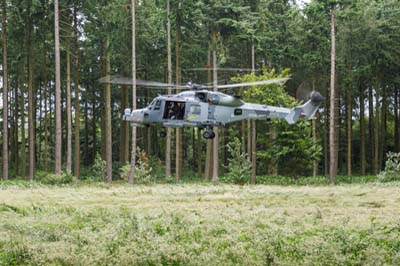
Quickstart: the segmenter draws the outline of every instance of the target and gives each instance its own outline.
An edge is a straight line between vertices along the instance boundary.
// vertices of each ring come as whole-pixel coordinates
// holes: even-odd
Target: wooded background
[[[167,176],[172,175],[179,179],[185,176],[197,176],[204,178],[223,176],[228,170],[227,144],[239,137],[243,151],[251,155],[257,175],[289,175],[293,176],[337,174],[356,175],[377,174],[384,165],[386,152],[400,150],[399,114],[400,54],[400,4],[398,0],[379,1],[375,0],[318,0],[301,7],[290,0],[249,0],[245,1],[209,0],[156,0],[136,1],[136,11],[129,0],[66,0],[61,2],[30,0],[2,0],[1,74],[3,91],[2,128],[2,175],[4,179],[19,177],[33,179],[38,171],[71,173],[82,179],[92,169],[97,153],[108,163],[107,181],[118,178],[118,169],[130,161],[132,138],[159,169],[154,169]],[[98,82],[99,78],[111,73],[132,77],[132,57],[136,65],[136,75],[139,79],[181,83],[192,81],[199,83],[212,83],[213,54],[218,68],[218,83],[237,81],[250,81],[279,77],[292,77],[285,86],[266,86],[232,92],[241,94],[246,101],[275,105],[294,106],[296,89],[302,84],[320,92],[325,96],[325,101],[314,122],[303,121],[293,126],[288,125],[283,121],[264,121],[235,123],[219,130],[219,135],[214,144],[203,139],[197,129],[168,130],[167,138],[160,138],[161,127],[137,128],[137,138],[131,136],[131,127],[120,119],[123,109],[132,106],[132,88],[127,86],[105,85]],[[158,94],[167,93],[160,90],[150,90],[137,87],[137,108],[143,108]],[[256,68],[255,74],[229,70],[223,68]],[[132,54],[132,37],[136,38],[136,52]],[[331,108],[330,96],[334,96],[335,108]],[[132,23],[137,27],[132,32]],[[332,45],[336,40],[336,50]]]

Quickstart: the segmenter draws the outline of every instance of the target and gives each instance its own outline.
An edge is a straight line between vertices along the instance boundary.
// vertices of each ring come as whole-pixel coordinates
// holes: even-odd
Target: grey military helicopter
[[[275,79],[252,82],[221,85],[202,85],[189,82],[187,85],[178,85],[139,80],[136,81],[137,86],[151,87],[156,88],[176,88],[184,91],[171,95],[160,95],[154,98],[148,106],[142,109],[133,110],[128,108],[124,110],[123,120],[130,122],[134,126],[141,126],[160,125],[166,128],[180,128],[187,126],[202,128],[206,129],[203,133],[204,139],[212,139],[216,136],[213,131],[213,127],[222,127],[229,123],[245,120],[259,120],[284,119],[290,124],[296,123],[300,118],[304,118],[308,119],[313,117],[317,111],[324,98],[321,94],[315,91],[308,94],[308,100],[303,104],[293,108],[288,108],[265,105],[261,104],[247,103],[241,100],[239,96],[233,96],[217,91],[211,91],[208,89],[226,89],[252,86],[285,83],[288,79],[286,78]],[[132,79],[112,76],[108,76],[100,79],[100,83],[106,83],[126,85],[132,85]]]

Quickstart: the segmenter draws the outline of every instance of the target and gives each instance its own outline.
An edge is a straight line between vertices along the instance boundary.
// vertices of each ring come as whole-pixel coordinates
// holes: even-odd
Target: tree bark
[[[70,55],[70,51],[69,30],[67,30],[66,47],[66,101],[67,123],[67,142],[66,146],[67,146],[66,168],[66,172],[67,174],[71,174],[72,170],[72,128],[71,105],[71,76]],[[68,24],[67,29],[69,29],[69,25]]]
[[[77,9],[78,8],[74,7],[74,51],[74,88],[75,94],[74,101],[75,115],[74,134],[75,132],[74,139],[74,176],[79,178],[80,174],[80,102],[79,95],[80,97],[79,84],[79,57],[78,34],[78,26]]]
[[[368,100],[369,114],[368,118],[369,136],[369,159],[371,170],[372,173],[375,174],[374,159],[374,154],[375,150],[374,145],[375,147],[374,135],[374,131],[375,121],[374,114],[373,93],[373,87],[370,85],[368,89]]]
[[[210,179],[212,174],[212,163],[211,165],[212,159],[212,154],[213,142],[211,139],[207,139],[206,151],[205,168],[204,179]],[[209,84],[211,81],[211,52],[209,48],[207,56],[207,65],[208,69],[207,74],[207,80]]]
[[[387,111],[388,107],[387,100],[388,94],[387,96],[386,88],[384,82],[382,82],[382,99],[381,118],[380,135],[379,151],[378,164],[378,172],[381,171],[382,167],[383,167],[383,163],[386,152],[387,136],[386,137],[387,129]]]
[[[257,156],[256,135],[257,135],[256,128],[256,122],[257,121],[253,120],[254,121],[248,120],[248,138],[249,136],[248,143],[248,147],[249,151],[248,152],[249,160],[251,160],[252,168],[251,179],[251,183],[254,184],[256,183],[256,178],[257,166],[256,161],[257,163]],[[255,46],[253,42],[252,46],[251,59],[252,74],[255,75]],[[251,138],[250,140],[250,136],[251,134]]]
[[[59,6],[58,0],[55,0],[54,4],[55,24],[55,122],[56,128],[55,133],[56,137],[55,142],[55,174],[60,176],[61,172],[61,160],[62,142],[61,137],[62,132],[61,125],[61,93],[60,70],[60,58],[59,35]]]
[[[35,135],[34,114],[34,90],[33,86],[34,78],[34,51],[32,41],[32,20],[29,16],[28,21],[28,114],[29,148],[29,180],[32,181],[34,177],[35,169]],[[29,13],[31,1],[29,1],[28,8]]]
[[[347,175],[350,176],[352,175],[352,100],[351,85],[347,90],[346,100],[347,104],[346,112],[347,114],[347,127],[346,125],[347,131]]]
[[[379,131],[380,123],[379,119],[380,109],[379,96],[380,98],[378,91],[378,84],[375,89],[376,89],[375,102],[375,121],[374,130],[374,154],[373,163],[374,175],[378,174],[379,168],[379,150],[380,142]]]
[[[317,119],[315,116],[312,120],[312,128],[313,144],[316,145],[317,145],[317,129],[316,131],[317,125]],[[317,160],[313,160],[313,177],[316,177],[318,174],[318,162]]]
[[[167,69],[168,83],[171,84],[172,82],[172,64],[171,43],[171,32],[170,11],[170,0],[167,0],[167,58],[168,64]],[[167,178],[171,176],[171,130],[170,128],[166,128],[166,149],[165,154],[166,172],[166,176]],[[171,88],[168,88],[168,94],[171,96],[172,92]]]
[[[131,8],[132,30],[132,110],[135,110],[137,106],[136,95],[136,33],[135,10],[135,0],[131,0]],[[133,126],[132,129],[132,139],[131,162],[131,166],[129,175],[128,179],[128,183],[133,184],[135,179],[136,156],[137,142],[137,130],[135,126]]]
[[[202,141],[201,130],[202,129],[198,128],[196,130],[197,141],[196,148],[197,150],[196,155],[197,163],[197,175],[200,179],[202,172]]]
[[[364,86],[364,82],[361,78],[359,82],[360,103],[360,171],[361,175],[365,175],[366,173],[366,168],[365,139],[365,109],[364,105],[365,101],[364,92],[365,88]]]
[[[335,25],[335,8],[332,8],[331,13],[331,69],[330,102],[330,129],[329,136],[330,158],[330,162],[329,181],[332,186],[335,180],[335,176],[337,175],[337,161],[338,153],[337,155],[336,130],[336,120],[335,115],[336,117],[335,81],[335,72],[336,48]]]
[[[183,129],[177,128],[176,131],[176,157],[175,161],[176,165],[175,164],[176,171],[175,176],[176,174],[176,180],[180,180],[182,177],[182,133]],[[176,40],[175,46],[176,60],[175,58],[176,70],[176,84],[180,85],[181,81],[180,59],[180,27],[180,23],[179,16],[177,16],[176,19],[176,35],[175,42]],[[179,88],[176,92],[180,92]]]
[[[97,119],[96,112],[96,92],[93,88],[92,97],[92,144],[92,158],[90,159],[94,160],[97,153],[97,133],[96,135],[97,130],[96,119]]]
[[[219,157],[219,153],[218,155],[219,149],[218,144],[219,138],[218,134],[219,132],[218,127],[214,127],[214,131],[215,137],[213,140],[213,168],[212,181],[214,182],[218,181]],[[216,42],[216,33],[214,33],[213,40],[213,77],[214,91],[217,91],[218,80],[217,65],[217,61]]]
[[[112,183],[112,141],[111,108],[111,96],[110,83],[106,83],[105,88],[105,127],[106,131],[105,134],[106,140],[105,144],[106,148],[106,179],[108,183]],[[106,76],[110,76],[110,56],[109,37],[107,37],[106,44],[106,54],[105,58]]]
[[[120,156],[120,162],[124,164],[128,162],[129,158],[129,124],[125,121],[121,121],[121,135]],[[128,89],[127,85],[123,85],[122,88],[122,103],[121,101],[122,109],[122,114],[127,107],[128,109]]]
[[[6,2],[7,1],[3,0],[3,4],[2,27],[2,43],[3,61],[2,65],[3,69],[3,147],[2,145],[3,151],[2,150],[3,159],[3,179],[8,181],[9,176],[8,172],[9,168],[8,155],[8,80],[7,47],[7,23],[6,6]]]
[[[88,111],[89,107],[88,105],[89,95],[88,91],[89,87],[90,86],[86,85],[86,89],[85,94],[84,101],[84,164],[87,165],[88,165],[89,161],[89,124]]]
[[[251,141],[252,145],[252,154],[251,159],[252,167],[251,182],[252,184],[256,184],[256,172],[257,168],[256,161],[256,151],[257,153],[256,144],[256,122],[257,121],[253,120],[254,121],[248,120],[251,121],[252,127],[251,134],[252,132],[252,137]]]

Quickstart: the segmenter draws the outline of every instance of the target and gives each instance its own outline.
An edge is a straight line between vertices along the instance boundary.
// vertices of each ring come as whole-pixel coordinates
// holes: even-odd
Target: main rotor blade
[[[313,91],[312,86],[312,84],[308,81],[303,81],[298,87],[296,90],[296,99],[300,101],[305,102],[309,99]]]
[[[136,80],[136,85],[138,86],[149,87],[166,89],[171,88],[175,88],[186,89],[189,88],[185,85],[179,85],[164,83],[151,81],[141,80]],[[106,76],[99,79],[99,82],[102,83],[118,84],[123,85],[133,85],[133,80],[130,78],[115,76]]]
[[[277,84],[286,82],[290,78],[279,78],[275,79],[267,80],[260,81],[250,82],[231,84],[221,85],[217,85],[216,88],[218,89],[233,88],[246,87],[251,86],[264,85]],[[207,86],[207,88],[215,88],[215,86]]]

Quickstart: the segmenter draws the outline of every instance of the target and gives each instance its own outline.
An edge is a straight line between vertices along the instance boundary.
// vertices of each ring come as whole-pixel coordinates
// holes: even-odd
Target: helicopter
[[[290,79],[287,78],[276,78],[278,79],[265,80],[253,82],[219,85],[203,85],[190,82],[185,85],[181,85],[162,83],[149,81],[137,80],[135,85],[156,88],[175,88],[183,90],[182,92],[170,95],[160,95],[154,98],[148,106],[142,109],[133,110],[129,108],[125,109],[122,119],[130,123],[134,126],[140,127],[154,125],[160,125],[166,128],[181,128],[186,126],[197,127],[201,129],[206,129],[202,134],[205,139],[212,139],[216,136],[213,131],[213,127],[222,127],[229,123],[245,120],[259,120],[284,119],[290,124],[294,124],[301,118],[310,119],[315,115],[324,98],[319,92],[313,91],[308,94],[308,100],[303,104],[293,108],[289,108],[244,102],[239,96],[226,94],[219,91],[212,91],[209,89],[229,89],[260,85],[281,84]],[[105,83],[125,85],[132,85],[132,80],[128,78],[109,76],[99,79],[100,83]],[[161,136],[165,137],[165,131]]]

